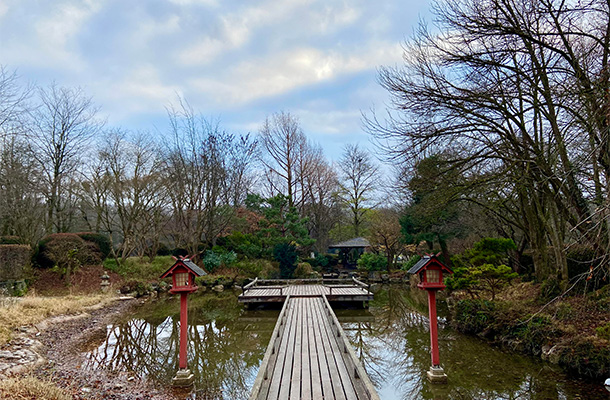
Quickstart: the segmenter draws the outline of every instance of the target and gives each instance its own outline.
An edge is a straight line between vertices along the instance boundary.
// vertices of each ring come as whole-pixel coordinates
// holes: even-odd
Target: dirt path
[[[105,338],[107,325],[111,323],[119,316],[141,303],[138,299],[115,301],[102,308],[92,310],[88,313],[75,316],[62,316],[49,319],[34,327],[23,328],[9,344],[0,349],[0,369],[3,361],[5,368],[0,370],[0,377],[23,373],[33,369],[32,373],[38,377],[52,380],[60,387],[71,393],[74,399],[161,400],[174,400],[178,398],[184,399],[188,394],[172,393],[156,388],[149,382],[141,380],[124,372],[114,373],[102,370],[93,370],[82,368],[86,360],[84,350],[88,343],[99,342],[100,337]]]

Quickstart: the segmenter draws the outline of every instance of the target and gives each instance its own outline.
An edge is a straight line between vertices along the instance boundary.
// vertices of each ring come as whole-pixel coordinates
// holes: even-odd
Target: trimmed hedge
[[[78,262],[82,265],[92,265],[101,263],[101,259],[102,255],[96,243],[86,241],[76,234],[70,233],[58,233],[49,235],[41,240],[33,257],[35,265],[41,268],[51,268],[63,262],[67,254],[64,254],[71,250],[76,250],[75,257]]]
[[[106,235],[98,233],[90,232],[80,232],[75,234],[87,242],[90,242],[96,244],[101,254],[102,261],[106,259],[109,255],[111,251],[111,244],[109,239]]]
[[[21,238],[17,236],[0,236],[0,245],[4,245],[15,244],[19,245],[26,244],[26,242]]]
[[[25,278],[25,268],[29,265],[31,249],[29,245],[13,244],[0,244],[0,281],[15,280],[21,280]]]

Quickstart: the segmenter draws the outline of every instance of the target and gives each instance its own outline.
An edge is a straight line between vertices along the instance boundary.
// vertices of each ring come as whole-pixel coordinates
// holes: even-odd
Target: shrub
[[[266,271],[272,270],[273,267],[270,261],[262,259],[255,260],[243,260],[236,263],[236,267],[241,275],[244,275],[251,278],[259,277],[261,278],[266,277],[264,273]]]
[[[39,243],[36,260],[38,265],[44,268],[54,267],[58,269],[68,282],[72,273],[79,267],[83,265],[101,264],[101,255],[96,244],[90,242],[86,242],[76,234],[66,233],[51,234],[45,238]]]
[[[596,332],[597,336],[603,339],[610,341],[610,322],[602,326],[596,328]]]
[[[11,244],[2,244],[0,247],[0,281],[13,280],[19,280],[24,279],[25,271],[26,268],[29,264],[31,249],[29,245]]]
[[[610,349],[606,343],[596,343],[594,338],[586,337],[588,338],[578,338],[571,342],[562,352],[559,359],[559,365],[569,371],[573,371],[581,375],[596,379],[605,378],[610,374]]]
[[[180,257],[180,256],[184,257],[188,255],[188,250],[183,248],[175,248],[171,251],[171,255],[176,257]]]
[[[387,258],[382,255],[371,253],[363,253],[357,262],[358,268],[359,269],[367,271],[382,271],[387,269]]]
[[[508,251],[517,248],[511,239],[497,238],[484,238],[474,244],[472,249],[467,250],[462,254],[452,258],[452,262],[454,266],[454,274],[446,279],[447,287],[451,290],[465,290],[473,297],[478,297],[479,291],[488,292],[493,301],[498,290],[518,276],[509,267],[504,264],[506,260]]]
[[[314,273],[312,266],[309,263],[305,262],[300,262],[302,263],[298,263],[296,268],[294,272],[294,277],[304,279],[312,277]]]
[[[167,244],[161,243],[158,248],[156,252],[156,255],[161,256],[167,256],[171,255],[171,249],[166,245]]]
[[[230,267],[234,265],[237,259],[237,255],[233,251],[226,253],[220,253],[216,251],[207,251],[202,259],[202,263],[204,267],[208,272],[213,273],[220,267],[226,268]]]
[[[542,283],[540,287],[540,291],[537,300],[543,303],[550,301],[562,293],[559,281],[555,278],[549,278]]]
[[[75,234],[77,235],[87,242],[90,242],[96,244],[99,251],[101,255],[102,261],[106,259],[109,255],[111,251],[111,244],[109,239],[106,235],[98,233],[88,232],[81,232]]]
[[[146,281],[156,280],[168,269],[172,266],[175,261],[171,256],[157,256],[151,261],[147,258],[145,259],[137,257],[130,257],[117,264],[116,259],[108,259],[104,261],[104,267],[124,277]]]
[[[279,262],[280,276],[282,278],[289,278],[293,277],[298,257],[296,246],[286,243],[280,243],[275,246],[273,250],[273,255],[275,260]]]
[[[7,244],[5,245],[13,244],[17,245],[18,244],[26,244],[24,240],[21,238],[17,236],[0,236],[0,245],[2,245]]]
[[[557,332],[550,320],[550,318],[544,315],[539,315],[528,318],[523,321],[516,321],[508,333],[511,334],[521,341],[521,343],[524,347],[524,349],[536,355],[540,354],[542,346],[550,342],[550,339],[556,336]]]
[[[422,257],[418,255],[414,255],[410,257],[409,257],[406,262],[404,262],[401,268],[402,270],[407,271],[411,269],[421,258]]]
[[[489,328],[491,324],[495,321],[494,312],[496,308],[494,303],[490,301],[477,299],[475,300],[462,300],[458,301],[453,311],[453,325],[459,330],[466,333],[479,333]]]
[[[205,275],[200,277],[196,277],[195,281],[198,286],[202,286],[211,287],[218,285],[222,285],[226,288],[233,286],[235,279],[232,277],[224,275]]]

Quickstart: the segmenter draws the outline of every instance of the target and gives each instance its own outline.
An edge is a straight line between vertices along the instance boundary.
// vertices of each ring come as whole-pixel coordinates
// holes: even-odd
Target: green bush
[[[222,285],[226,288],[232,287],[235,281],[233,277],[222,275],[204,275],[195,279],[196,284],[199,286],[213,287],[217,285]]]
[[[166,244],[162,243],[160,243],[156,253],[157,256],[167,256],[171,255],[171,250]]]
[[[294,277],[296,278],[305,279],[310,278],[315,274],[312,267],[309,263],[305,262],[300,262],[302,263],[298,263],[296,268],[294,272]]]
[[[124,260],[118,265],[116,259],[106,259],[104,262],[104,267],[126,278],[137,279],[145,281],[151,281],[158,280],[160,276],[174,264],[175,260],[170,256],[157,256],[151,263],[148,258],[131,257]]]
[[[484,238],[474,244],[472,249],[467,250],[460,255],[452,257],[452,264],[454,265],[453,274],[447,278],[446,283],[447,287],[451,290],[464,290],[469,293],[472,297],[478,297],[480,292],[486,292],[490,294],[491,300],[494,300],[497,292],[505,285],[519,276],[504,264],[507,259],[507,251],[517,248],[511,239],[497,238]]]
[[[556,337],[558,333],[552,324],[550,318],[544,315],[539,315],[526,318],[522,321],[518,321],[510,328],[508,333],[520,341],[525,350],[536,355],[540,354],[542,346],[548,343],[550,343],[552,338]]]
[[[47,236],[40,241],[35,254],[35,265],[42,268],[51,268],[66,262],[71,259],[80,265],[88,265],[99,264],[101,261],[101,254],[96,244],[84,240],[77,235],[72,233],[55,233]]]
[[[595,379],[600,379],[605,378],[610,375],[610,347],[605,343],[596,343],[590,338],[577,338],[562,351],[559,360],[559,365],[569,371],[573,371],[580,375]]]
[[[403,263],[401,267],[402,270],[407,271],[411,269],[421,258],[422,257],[418,255],[414,255],[410,257],[409,257],[406,262]]]
[[[596,328],[596,332],[597,336],[603,339],[610,341],[610,322],[602,326]]]
[[[358,269],[366,271],[382,271],[387,269],[387,258],[382,255],[371,253],[363,253],[357,261]]]
[[[270,261],[262,259],[258,259],[254,260],[243,260],[236,263],[235,265],[238,270],[240,274],[251,278],[259,277],[260,278],[269,278],[266,275],[267,272],[274,269],[273,265]]]
[[[273,253],[274,258],[278,263],[279,261],[280,275],[281,278],[291,278],[294,276],[294,272],[296,268],[296,264],[298,259],[298,254],[295,246],[291,244],[285,243],[281,243],[274,246]]]
[[[95,243],[101,254],[102,260],[105,260],[109,255],[111,251],[111,244],[109,239],[107,235],[97,233],[89,232],[80,232],[75,234],[77,235],[87,242]]]
[[[470,300],[462,300],[458,301],[453,310],[453,317],[452,324],[459,330],[463,332],[476,334],[484,331],[489,328],[495,321],[495,314],[496,307],[495,303],[485,300],[474,299]]]
[[[218,268],[223,267],[232,267],[237,260],[237,255],[233,251],[226,253],[218,253],[219,248],[215,251],[211,251],[213,250],[206,251],[205,255],[202,260],[203,267],[207,272],[214,273]]]

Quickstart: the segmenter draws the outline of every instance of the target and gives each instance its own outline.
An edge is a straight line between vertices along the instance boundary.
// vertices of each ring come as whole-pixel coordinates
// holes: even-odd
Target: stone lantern
[[[187,363],[187,328],[188,324],[187,305],[187,294],[194,292],[199,288],[195,284],[195,277],[206,275],[205,271],[192,262],[189,258],[185,257],[177,258],[173,266],[168,269],[165,273],[161,275],[161,278],[172,277],[172,286],[170,293],[181,295],[180,312],[180,336],[179,369],[177,374],[173,379],[173,385],[180,387],[190,386],[194,380],[194,376],[188,368]]]
[[[446,383],[447,377],[439,361],[438,336],[436,305],[436,291],[445,289],[444,280],[444,274],[452,274],[452,270],[446,266],[438,259],[436,255],[426,255],[417,262],[408,272],[411,274],[418,274],[420,278],[420,282],[417,286],[421,289],[426,290],[428,294],[430,334],[431,344],[431,353],[432,365],[430,369],[427,373],[428,379],[433,383]]]

